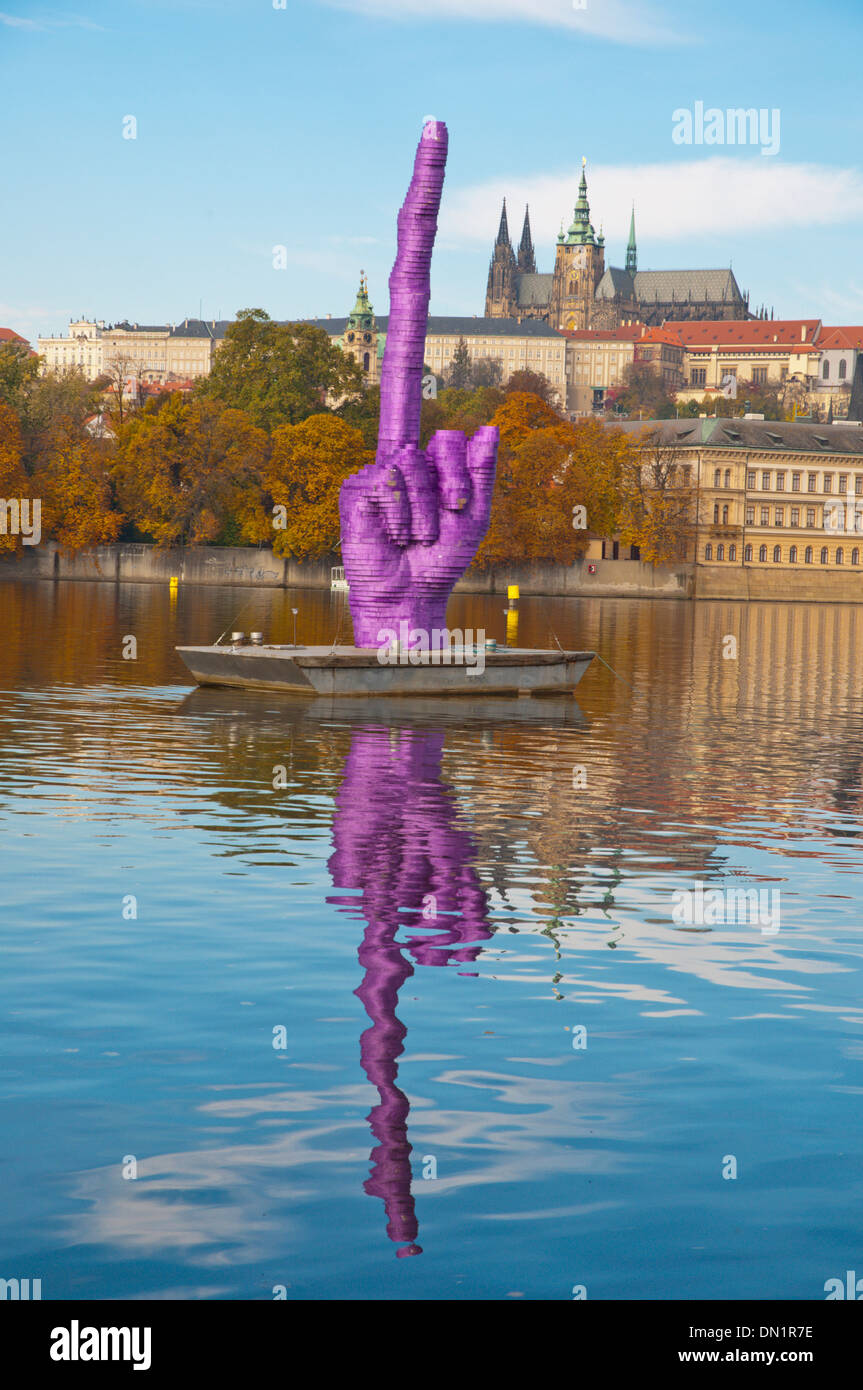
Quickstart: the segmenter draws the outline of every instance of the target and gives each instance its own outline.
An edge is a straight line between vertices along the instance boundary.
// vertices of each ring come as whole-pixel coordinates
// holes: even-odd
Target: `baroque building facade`
[[[490,265],[486,291],[485,318],[538,318],[559,330],[613,329],[635,321],[657,327],[669,320],[749,319],[755,317],[749,310],[748,295],[742,293],[731,269],[639,271],[633,207],[624,268],[605,265],[605,241],[601,227],[598,234],[590,221],[585,159],[571,225],[557,236],[553,271],[546,273],[537,272],[527,208],[517,257],[510,241],[505,199]]]

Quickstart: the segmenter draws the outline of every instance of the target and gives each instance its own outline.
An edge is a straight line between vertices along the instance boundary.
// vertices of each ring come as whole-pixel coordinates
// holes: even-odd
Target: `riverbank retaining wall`
[[[653,566],[632,560],[597,560],[590,563],[586,560],[566,565],[513,563],[486,570],[471,570],[456,584],[456,593],[505,595],[509,585],[517,583],[523,596],[603,597],[840,602],[863,602],[863,571],[806,566],[766,568],[737,565],[679,565]],[[167,584],[172,577],[187,585],[231,585],[254,587],[329,589],[331,567],[342,562],[337,554],[302,563],[278,557],[265,548],[201,547],[162,549],[149,544],[120,543],[73,555],[48,542],[13,557],[0,557],[0,580],[42,579]]]

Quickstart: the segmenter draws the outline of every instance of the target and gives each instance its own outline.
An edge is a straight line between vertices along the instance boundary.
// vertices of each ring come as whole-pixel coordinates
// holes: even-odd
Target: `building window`
[[[811,493],[816,491],[816,474],[810,473],[808,476],[808,491]]]
[[[799,491],[801,483],[801,474],[795,471],[792,475],[792,491]]]
[[[813,551],[811,546],[806,546],[804,554],[804,562],[811,565],[813,556]]]
[[[841,359],[838,368],[838,376],[840,380],[846,379],[847,364],[845,359]]]
[[[724,486],[726,489],[731,487],[731,470],[726,468],[724,476]]]
[[[821,548],[820,557],[820,564],[828,564],[828,549],[826,546]]]
[[[863,494],[863,476],[859,475],[855,475],[855,494],[859,495]]]
[[[690,384],[695,387],[699,386],[703,387],[706,383],[706,368],[692,368],[690,376]]]
[[[784,507],[776,507],[775,510],[774,522],[775,526],[784,526]]]
[[[844,551],[842,547],[836,549],[835,562],[838,566],[844,563]]]
[[[754,489],[756,486],[756,475],[755,471],[748,471],[746,476],[747,478],[747,488]]]
[[[859,565],[859,548],[853,548],[851,556],[851,563],[854,567]]]
[[[769,525],[769,507],[762,507],[760,510],[760,523],[763,527]]]
[[[363,370],[368,373],[370,366],[370,354],[365,352],[363,359]]]
[[[719,489],[721,477],[721,470],[717,467],[714,472],[714,487]]]
[[[722,523],[727,525],[729,510],[728,505],[724,505],[722,508]]]
[[[823,379],[827,380],[830,374],[829,367],[829,360],[825,360],[823,363],[822,370],[822,375]]]
[[[771,476],[769,471],[762,472],[762,479],[761,484],[762,490],[770,490],[770,478]]]
[[[799,526],[800,510],[799,508],[790,508],[790,523],[793,528]]]
[[[747,505],[745,515],[746,525],[753,525],[755,520],[755,509],[754,505]]]
[[[732,543],[729,547],[728,557],[729,561],[736,561],[736,545]]]
[[[786,476],[784,470],[777,473],[776,484],[776,491],[785,491],[785,478]]]
[[[825,474],[823,477],[823,493],[830,493],[832,490],[833,474]]]
[[[806,508],[806,524],[807,528],[814,528],[815,524],[815,508]]]
[[[747,544],[744,549],[744,562],[752,562],[752,556],[753,548],[751,544]]]
[[[713,510],[713,520],[714,524],[719,524],[719,504],[715,503]]]
[[[789,554],[789,562],[793,564],[797,562],[797,546],[791,546]]]
[[[781,560],[781,546],[775,545],[773,552],[773,559],[774,563],[779,563]]]
[[[712,544],[708,543],[705,548],[704,556],[705,560],[712,560],[713,553],[713,549]]]
[[[767,558],[767,549],[766,545],[762,545],[759,549],[759,562],[766,562]]]
[[[758,367],[753,369],[752,379],[754,384],[763,385],[767,382],[767,367]]]
[[[718,562],[724,560],[724,545],[720,543],[717,547],[717,551],[716,556]]]
[[[838,481],[838,490],[840,494],[847,494],[847,485],[848,479],[847,475],[840,475]]]

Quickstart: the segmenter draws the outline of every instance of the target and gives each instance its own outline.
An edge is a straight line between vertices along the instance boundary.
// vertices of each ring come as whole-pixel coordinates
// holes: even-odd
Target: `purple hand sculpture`
[[[424,127],[415,160],[412,181],[398,217],[398,250],[390,280],[390,315],[382,370],[379,433],[376,462],[345,480],[340,493],[342,551],[356,646],[377,648],[387,639],[380,635],[386,628],[399,635],[402,621],[425,632],[429,648],[444,644],[432,634],[445,630],[447,601],[457,580],[469,565],[488,527],[499,432],[494,426],[480,427],[469,441],[461,431],[438,430],[424,452],[419,447],[424,353],[430,290],[430,269],[449,140],[445,123],[430,120]]]

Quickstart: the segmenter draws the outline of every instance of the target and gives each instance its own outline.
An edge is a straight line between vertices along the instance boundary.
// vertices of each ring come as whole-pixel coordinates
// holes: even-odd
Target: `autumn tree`
[[[111,473],[111,460],[104,447],[90,438],[76,438],[71,430],[65,437],[56,437],[48,459],[41,464],[33,477],[33,486],[38,488],[42,501],[42,523],[44,532],[65,549],[74,551],[112,543],[118,538],[124,519],[115,502]]]
[[[0,402],[0,555],[18,552],[22,543],[20,535],[12,533],[9,513],[6,504],[13,499],[19,503],[23,498],[32,499],[33,495],[30,481],[22,465],[22,439],[19,421],[14,409],[8,404]]]
[[[489,529],[476,558],[479,567],[505,562],[515,556],[526,560],[571,564],[584,553],[589,533],[610,534],[614,528],[620,476],[631,449],[621,432],[608,430],[598,421],[565,422],[539,397],[519,393],[508,398],[492,420],[502,431]]]
[[[662,564],[689,559],[695,528],[695,492],[690,479],[690,468],[682,462],[680,449],[663,438],[661,429],[646,429],[636,441],[630,457],[624,461],[620,479],[620,498],[617,528],[623,543],[639,547],[642,561],[653,564]]]
[[[227,408],[215,399],[186,399],[177,391],[150,402],[124,426],[119,442],[116,485],[123,510],[142,533],[149,535],[160,545],[214,543],[223,538],[227,528],[230,539],[245,543],[261,543],[269,538],[270,530],[265,511],[261,478],[268,450],[268,438],[241,409]]]
[[[626,365],[622,385],[609,395],[615,406],[631,417],[638,417],[658,419],[674,417],[675,411],[675,397],[660,374],[649,362],[635,362]]]
[[[196,385],[197,397],[215,399],[232,408],[243,410],[254,425],[271,432],[282,424],[296,424],[313,414],[326,411],[328,401],[360,393],[363,387],[362,372],[354,359],[332,344],[325,330],[306,323],[279,324],[259,308],[239,311],[236,321],[228,327],[222,346],[217,350],[210,374]]]
[[[280,426],[273,434],[271,454],[264,474],[265,488],[274,507],[284,509],[273,516],[273,549],[276,554],[290,555],[300,560],[317,557],[332,551],[338,544],[340,536],[338,501],[341,484],[351,473],[374,461],[374,452],[367,447],[362,433],[335,415],[312,415],[300,424]]]
[[[555,410],[559,410],[561,404],[559,394],[545,374],[528,369],[521,369],[511,374],[503,389],[508,393],[516,392],[532,394],[538,396]]]
[[[121,428],[135,407],[140,366],[137,357],[120,351],[104,363],[99,384],[110,393],[110,402],[109,411],[117,428]],[[135,382],[135,394],[127,393],[126,389],[129,382]]]

